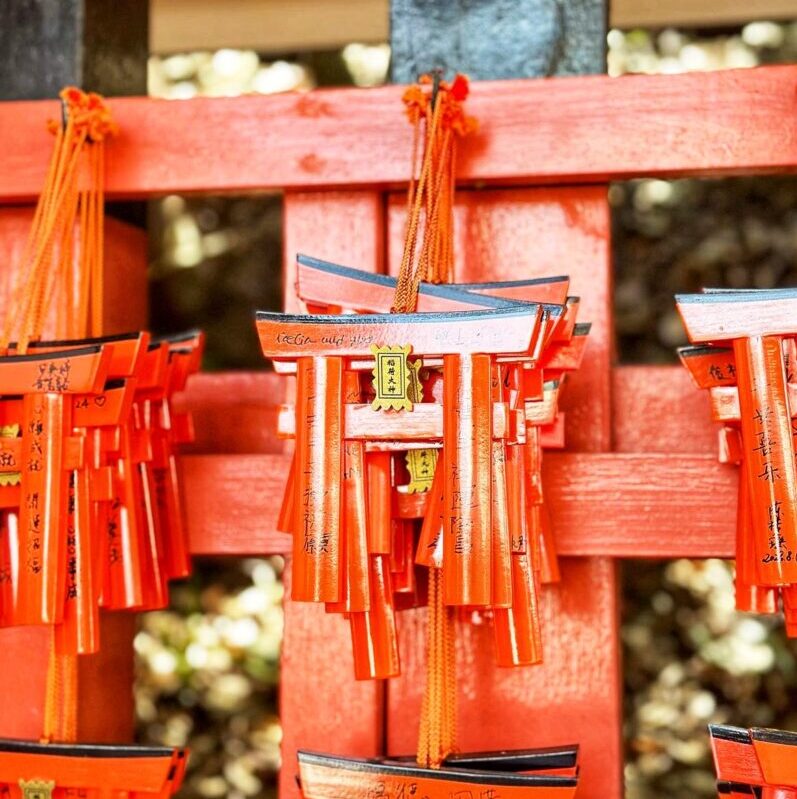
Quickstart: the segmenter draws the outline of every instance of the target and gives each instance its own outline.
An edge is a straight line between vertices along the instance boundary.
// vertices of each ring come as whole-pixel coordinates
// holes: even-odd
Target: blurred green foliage
[[[701,561],[680,560],[667,563],[641,562],[624,563],[622,637],[624,649],[625,724],[627,796],[637,799],[716,797],[706,726],[711,721],[745,726],[773,726],[797,730],[797,646],[785,638],[782,619],[735,612],[731,564],[711,558]]]
[[[183,796],[240,798],[274,794],[281,733],[276,707],[283,622],[282,605],[282,558],[236,560],[198,560],[191,580],[172,588],[170,609],[144,615],[134,644],[137,657],[136,705],[140,741],[175,746],[190,745],[191,755]]]

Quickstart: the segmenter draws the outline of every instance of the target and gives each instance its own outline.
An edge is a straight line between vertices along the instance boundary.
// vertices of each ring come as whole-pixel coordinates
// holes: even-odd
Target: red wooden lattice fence
[[[486,628],[468,627],[460,647],[461,744],[473,749],[581,742],[584,798],[621,796],[622,766],[616,558],[731,556],[734,550],[735,477],[732,469],[718,465],[704,393],[693,390],[681,367],[613,367],[607,180],[641,176],[712,175],[788,171],[797,168],[797,67],[772,68],[670,77],[585,78],[475,83],[468,110],[481,120],[480,132],[461,154],[457,218],[458,280],[495,280],[568,272],[593,328],[585,363],[566,396],[568,449],[545,457],[546,492],[551,497],[559,552],[565,556],[562,585],[544,589],[545,665],[506,672],[495,669]],[[401,249],[403,196],[398,193],[409,171],[410,130],[401,120],[400,87],[382,89],[317,91],[309,94],[170,102],[135,98],[111,101],[122,134],[109,147],[108,189],[111,197],[140,198],[171,193],[285,190],[285,304],[293,309],[293,255],[299,250],[362,268],[395,273]],[[182,461],[192,551],[213,555],[286,553],[289,540],[273,530],[288,459],[273,431],[283,390],[275,377],[263,374],[206,375],[194,380],[184,400],[196,413],[199,439]],[[414,612],[402,625],[403,677],[386,685],[354,682],[347,626],[316,606],[287,603],[280,710],[284,729],[283,797],[295,796],[294,753],[297,746],[363,755],[413,751],[423,677],[423,613]],[[25,236],[28,210],[40,188],[51,142],[43,121],[58,113],[55,102],[0,103],[0,236],[8,265]],[[83,662],[80,738],[111,741],[131,735],[130,619],[107,620],[104,652]],[[46,647],[38,629],[0,630],[0,735],[36,737],[40,734]],[[142,322],[146,255],[142,236],[119,223],[108,222],[109,329],[133,328]]]

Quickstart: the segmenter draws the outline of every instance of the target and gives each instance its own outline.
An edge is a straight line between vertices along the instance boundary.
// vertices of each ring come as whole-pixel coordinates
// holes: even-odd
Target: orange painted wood
[[[566,444],[570,449],[595,451],[608,448],[610,439],[608,398],[610,393],[610,284],[603,285],[598,276],[609,274],[608,221],[605,187],[586,188],[505,189],[476,192],[460,192],[456,198],[455,221],[455,251],[459,258],[454,275],[458,281],[510,280],[565,273],[571,276],[570,295],[582,295],[578,321],[593,322],[581,369],[569,380],[561,405],[567,416]],[[394,195],[389,201],[388,254],[390,273],[397,273],[402,251],[405,204],[403,195]]]
[[[132,740],[133,730],[133,685],[135,677],[132,650],[132,642],[138,627],[135,613],[102,613],[100,634],[101,646],[99,653],[81,658],[79,676],[78,738],[82,741],[128,742]]]
[[[457,661],[459,696],[459,743],[463,751],[544,746],[579,742],[581,768],[578,797],[621,797],[620,774],[622,756],[619,747],[619,730],[611,727],[620,718],[600,716],[617,703],[618,657],[616,629],[607,621],[617,616],[616,591],[601,590],[601,586],[614,586],[614,563],[607,559],[563,559],[561,584],[547,587],[540,593],[544,665],[504,670],[496,666],[492,624],[457,623]],[[423,642],[426,621],[424,612],[406,611],[401,614],[402,677],[388,684],[389,709],[388,744],[391,754],[414,752],[424,679],[425,660]]]
[[[283,451],[284,443],[277,435],[279,408],[285,397],[287,380],[273,373],[232,372],[228,373],[201,373],[190,378],[184,391],[175,398],[175,410],[190,411],[193,416],[196,436],[194,442],[180,446],[181,453],[262,453]]]
[[[258,455],[236,454],[211,455],[205,454],[178,457],[178,468],[182,487],[191,552],[196,555],[287,554],[291,552],[291,539],[288,534],[276,531],[276,522],[285,486],[291,456],[284,454]]]
[[[79,666],[78,740],[97,742],[130,742],[133,732],[133,670],[132,641],[136,627],[135,615],[130,613],[102,613],[100,634],[102,647],[98,654],[80,657]],[[19,627],[0,630],[0,707],[4,708],[0,722],[1,736],[38,740],[42,733],[44,701],[49,643],[49,630],[44,627]]]
[[[480,119],[480,132],[465,143],[457,160],[460,179],[467,182],[541,183],[596,182],[633,177],[781,171],[797,167],[797,143],[792,124],[797,108],[797,66],[782,66],[684,75],[607,77],[603,76],[473,83],[467,111]],[[139,98],[116,98],[109,103],[122,132],[109,146],[108,190],[112,197],[139,197],[175,192],[358,187],[406,184],[412,131],[401,115],[401,86],[373,89],[320,90],[309,93],[168,101]],[[4,102],[0,108],[0,201],[31,201],[41,186],[51,142],[44,123],[59,114],[55,102]]]
[[[100,635],[102,648],[99,654],[80,658],[79,667],[80,704],[78,716],[78,739],[105,742],[130,741],[133,734],[133,656],[132,641],[135,630],[134,617],[122,614],[110,614],[102,618]],[[42,731],[48,647],[48,630],[42,626],[0,629],[0,737],[40,738]],[[141,328],[145,323],[147,296],[147,245],[145,232],[112,219],[107,219],[105,235],[105,321],[107,333],[112,333]],[[0,208],[0,248],[5,256],[0,269],[0,299],[7,297],[11,269],[19,260],[32,216],[31,208]],[[47,153],[40,152],[41,167],[46,163]]]
[[[718,426],[711,423],[707,393],[696,390],[681,366],[623,366],[612,369],[614,451],[619,454],[592,456],[568,453],[545,453],[546,488],[568,504],[555,514],[558,546],[563,553],[661,557],[671,551],[672,557],[732,556],[734,470],[716,463]],[[243,426],[232,425],[229,436],[215,440],[209,435],[201,440],[202,457],[193,455],[180,458],[186,494],[192,552],[206,554],[228,554],[287,553],[289,537],[275,531],[275,522],[288,465],[287,457],[257,457],[254,453],[273,453],[281,443],[275,439],[265,446]],[[203,419],[208,429],[218,428],[229,414],[238,419],[241,407],[249,413],[248,424],[258,427],[270,422],[282,397],[282,379],[270,373],[200,375],[191,379],[184,403]],[[693,484],[705,495],[684,491],[675,508],[666,494],[673,486]],[[575,500],[581,491],[607,510],[597,516]],[[619,512],[625,523],[636,525],[639,538],[631,544],[613,515]],[[650,526],[638,528],[639,513],[651,511]],[[638,469],[646,475],[645,481],[638,481]],[[670,409],[663,424],[662,408]],[[681,507],[684,516],[671,515]],[[689,532],[699,523],[694,535]]]
[[[104,239],[106,263],[110,271],[104,282],[104,327],[107,334],[119,333],[139,329],[144,325],[147,314],[146,274],[140,274],[148,262],[146,233],[140,229],[111,218],[106,218]],[[3,246],[3,264],[0,268],[0,301],[5,303],[10,293],[11,285],[7,278],[11,266],[19,262],[34,212],[30,207],[0,208],[0,240]],[[53,337],[54,326],[45,327],[44,337]],[[41,154],[43,168],[48,154]],[[0,102],[0,115],[5,104]],[[0,162],[5,157],[0,154]]]
[[[546,616],[543,625],[550,652],[544,650],[542,666],[504,671],[495,667],[490,627],[467,631],[459,649],[461,709],[461,747],[480,750],[512,746],[551,745],[580,742],[583,770],[580,794],[588,799],[622,794],[618,618],[615,605],[616,579],[613,561],[598,558],[564,563],[564,572],[574,576],[557,588],[544,587],[540,593]],[[611,384],[612,330],[608,207],[605,186],[569,188],[496,189],[458,193],[455,206],[455,280],[460,281],[514,280],[564,273],[571,275],[569,294],[580,296],[579,321],[593,322],[583,364],[563,391],[561,406],[567,415],[566,441],[570,459],[590,458],[592,463],[611,455],[573,454],[606,452],[611,446]],[[590,550],[590,519],[579,518],[577,528],[565,527],[567,514],[589,508],[590,516],[599,515],[583,496],[556,493],[572,479],[568,463],[561,472],[546,452],[546,475],[553,485],[548,494],[560,554],[599,554]],[[388,750],[392,755],[412,751],[423,679],[421,666],[414,666],[388,685]],[[404,197],[396,194],[388,201],[388,270],[395,275],[401,257],[405,210]],[[424,650],[424,611],[406,611],[402,617],[400,648],[418,658]],[[559,528],[572,529],[579,539],[576,551],[568,551]],[[561,617],[554,618],[549,590],[562,592]],[[582,693],[587,667],[602,687]],[[577,637],[563,632],[572,622],[579,630]],[[584,651],[591,652],[592,663],[584,662]],[[503,704],[497,698],[512,697]]]
[[[613,448],[615,452],[636,453],[694,453],[715,455],[717,451],[717,436],[718,426],[712,423],[708,392],[696,390],[686,369],[680,366],[616,366],[612,372],[613,412],[612,420]]]
[[[469,769],[449,760],[443,773],[419,767],[411,760],[398,763],[382,760],[376,761],[362,758],[346,759],[322,753],[302,752],[300,756],[300,770],[303,794],[308,799],[338,799],[357,796],[417,796],[426,799],[447,799],[478,796],[485,797],[500,796],[507,799],[574,799],[578,783],[573,774],[531,774],[525,770],[501,774],[496,769]]]
[[[332,751],[343,755],[372,756],[383,752],[384,691],[379,681],[355,682],[349,623],[337,614],[326,614],[323,605],[290,601],[290,558],[286,568],[285,629],[282,648],[280,692],[280,717],[283,729],[282,756],[279,791],[281,799],[298,799],[296,749],[301,748]],[[327,259],[380,266],[383,259],[384,214],[382,196],[375,192],[338,192],[334,193],[286,193],[284,209],[284,258],[283,285],[286,311],[301,312],[301,305],[293,294],[295,251],[306,248]],[[274,531],[271,512],[278,513],[290,454],[279,457],[282,468],[251,460],[245,456],[230,456],[250,462],[253,480],[260,482],[260,492],[252,492],[267,499],[267,507],[248,493],[243,493],[235,510],[253,521],[244,527],[252,539],[262,530]],[[258,552],[290,551],[289,536],[281,536],[287,545],[281,549],[262,548]],[[186,495],[196,497],[196,488],[187,478]],[[277,488],[272,494],[265,493],[264,480]],[[218,542],[212,532],[208,537],[214,552]],[[204,519],[202,529],[209,532],[210,525]],[[292,399],[292,387],[287,388],[286,398]]]
[[[711,422],[708,393],[696,390],[685,369],[680,366],[647,366],[615,366],[610,373],[614,407],[612,422],[613,451],[628,453],[672,452],[710,454],[715,453],[718,426]],[[187,446],[184,451],[191,454],[260,453],[281,451],[281,443],[271,430],[268,436],[256,434],[250,427],[264,428],[276,418],[285,396],[285,379],[270,372],[229,372],[225,373],[204,373],[191,377],[186,391],[177,398],[178,408],[190,410],[198,420],[196,444]],[[668,412],[666,425],[661,420],[662,407]],[[227,417],[234,420],[227,425]],[[247,413],[247,424],[242,420]]]
[[[314,603],[294,603],[287,599],[285,606],[285,626],[282,646],[280,686],[280,717],[283,733],[279,796],[300,798],[300,793],[295,779],[298,772],[296,752],[299,748],[353,755],[368,756],[378,754],[382,747],[383,689],[380,681],[355,681],[349,622],[340,614],[326,614],[323,605]],[[286,597],[290,591],[290,573],[288,569],[285,581]]]
[[[689,338],[692,343],[723,341],[749,337],[796,333],[795,316],[797,309],[797,290],[780,289],[773,291],[723,291],[700,294],[676,296],[678,310]]]
[[[12,627],[0,630],[0,705],[5,711],[0,722],[0,731],[3,737],[14,737],[37,739],[42,735],[45,686],[45,679],[48,661],[49,632],[45,627]]]
[[[325,192],[293,192],[286,195],[285,204],[283,282],[284,308],[286,312],[307,312],[304,304],[299,301],[295,293],[296,271],[295,255],[313,249],[313,255],[337,263],[356,264],[366,271],[383,272],[384,252],[384,196],[378,191],[329,191]]]
[[[557,551],[564,556],[594,556],[622,558],[734,557],[736,468],[718,463],[715,454],[570,453],[546,452],[544,458],[543,482],[552,504]],[[290,551],[290,536],[274,531],[289,461],[288,455],[185,455],[180,462],[185,494],[193,499],[188,508],[188,526],[192,553],[207,555],[247,555],[284,554]],[[626,533],[633,527],[633,538]]]
[[[264,312],[257,315],[257,327],[263,353],[270,360],[291,362],[299,358],[336,356],[362,359],[371,357],[371,346],[383,342],[402,341],[407,343],[417,355],[439,355],[456,351],[470,355],[479,353],[523,355],[530,350],[539,315],[539,306],[518,306],[504,309],[461,311],[440,315],[408,313],[397,314],[291,315]]]
[[[347,403],[343,408],[344,438],[351,440],[365,439],[371,442],[384,441],[411,442],[418,446],[419,442],[443,439],[444,421],[444,408],[442,404],[426,402],[414,405],[411,413],[403,415],[385,413],[374,409],[370,403]],[[492,406],[492,434],[494,438],[507,438],[513,434],[512,421],[507,403],[495,402]],[[296,419],[293,406],[286,406],[279,416],[278,428],[281,434],[294,437],[296,431]],[[553,406],[553,402],[536,404]]]

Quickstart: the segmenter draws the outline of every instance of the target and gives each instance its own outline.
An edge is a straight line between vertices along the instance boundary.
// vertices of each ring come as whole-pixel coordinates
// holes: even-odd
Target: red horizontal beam
[[[191,551],[195,554],[242,555],[284,554],[290,551],[290,537],[276,531],[275,527],[289,464],[289,455],[256,455],[222,454],[217,455],[187,455],[180,458],[180,465]]]
[[[475,83],[467,110],[479,119],[481,131],[464,145],[458,161],[460,178],[468,183],[516,184],[604,182],[641,176],[670,176],[788,171],[797,167],[797,65],[666,76],[584,77]],[[340,89],[268,96],[170,101],[139,98],[114,99],[111,106],[122,131],[109,147],[108,188],[112,198],[139,197],[177,192],[240,192],[287,188],[397,186],[408,178],[411,137],[401,106],[402,86],[373,89]],[[31,201],[39,192],[52,142],[44,122],[59,115],[54,101],[0,103],[0,202]]]
[[[735,468],[720,465],[712,455],[550,453],[545,456],[544,481],[553,512],[558,552],[568,556],[608,556],[622,558],[733,557],[734,545],[736,478]],[[196,455],[182,457],[184,488],[188,498],[188,521],[192,552],[196,554],[235,555],[272,554],[289,552],[290,538],[274,530],[289,462],[288,455]]]
[[[733,554],[735,514],[735,469],[716,463],[716,436],[706,393],[697,390],[681,366],[626,366],[612,369],[614,454],[545,453],[546,487],[553,511],[560,552],[570,555],[606,555],[616,557],[729,557]],[[273,432],[276,424],[275,406],[284,400],[284,380],[266,372],[201,375],[193,378],[180,404],[194,413],[199,437],[191,453],[181,459],[192,550],[197,554],[245,554],[288,552],[290,539],[274,529],[288,463]]]
[[[717,451],[716,428],[711,421],[708,394],[695,388],[686,370],[680,366],[621,366],[612,368],[613,418],[613,449],[618,452],[631,453],[644,452],[709,454]],[[286,399],[285,391],[290,382],[274,372],[245,372],[201,373],[192,377],[185,392],[177,398],[178,409],[192,411],[195,420],[196,442],[186,448],[189,454],[269,454],[283,452],[283,443],[276,435],[278,408]]]

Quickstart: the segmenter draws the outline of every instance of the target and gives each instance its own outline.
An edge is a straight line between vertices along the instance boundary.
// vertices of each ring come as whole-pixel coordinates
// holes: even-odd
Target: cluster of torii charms
[[[142,332],[93,339],[30,342],[27,355],[16,355],[13,347],[0,360],[0,509],[0,626],[51,625],[56,655],[84,655],[99,650],[99,610],[145,610],[163,607],[168,603],[167,581],[189,575],[190,568],[175,461],[175,448],[193,437],[190,415],[172,409],[172,395],[184,388],[188,376],[199,369],[204,336],[196,332],[159,339]]]
[[[77,745],[79,706],[78,656],[96,653],[100,646],[100,610],[150,610],[168,604],[168,581],[189,575],[190,565],[175,462],[175,448],[192,437],[191,418],[172,407],[172,398],[200,366],[204,338],[198,331],[155,340],[148,332],[104,336],[104,141],[117,130],[103,98],[71,87],[61,92],[62,118],[51,123],[55,144],[27,241],[14,274],[14,285],[0,333],[0,626],[34,625],[51,628],[40,741],[0,740],[0,794],[21,799],[46,799],[69,795],[91,797],[122,795],[137,799],[165,799],[179,788],[188,758],[183,748]],[[45,332],[54,331],[59,340],[46,340]]]
[[[797,289],[777,290],[706,290],[700,294],[677,296],[677,304],[692,345],[680,349],[681,359],[698,387],[709,391],[713,419],[722,423],[720,439],[720,460],[739,465],[735,582],[737,610],[774,614],[782,603],[787,634],[797,637],[797,469],[794,438],[797,432],[793,418],[797,413],[796,378],[793,372],[797,356]]]
[[[328,610],[349,615],[357,678],[386,678],[400,673],[394,610],[425,603],[423,566],[442,568],[445,605],[492,612],[498,664],[506,667],[539,663],[542,657],[537,594],[540,583],[557,581],[559,574],[541,477],[542,446],[562,444],[563,419],[556,403],[566,375],[580,365],[589,325],[576,325],[578,298],[568,297],[567,277],[476,284],[420,285],[416,314],[390,314],[396,279],[298,256],[297,293],[312,313],[305,316],[262,312],[256,316],[262,351],[279,373],[297,376],[296,401],[280,414],[280,433],[297,441],[280,520],[280,528],[293,534],[292,599],[325,603]],[[420,378],[412,410],[378,411],[374,372],[381,355]],[[396,348],[412,353],[405,366]]]

